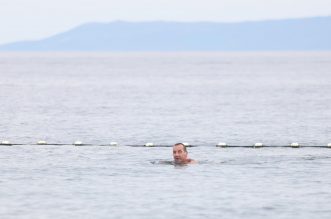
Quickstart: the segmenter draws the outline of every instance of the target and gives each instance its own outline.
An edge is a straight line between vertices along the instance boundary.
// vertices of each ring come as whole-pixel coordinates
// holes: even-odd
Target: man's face
[[[187,160],[187,152],[184,151],[184,149],[183,145],[177,145],[173,146],[173,156],[175,163],[179,164],[181,163],[185,163]]]

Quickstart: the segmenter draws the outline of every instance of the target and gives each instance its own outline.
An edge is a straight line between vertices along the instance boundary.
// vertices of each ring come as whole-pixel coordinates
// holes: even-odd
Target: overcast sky
[[[0,0],[0,44],[20,40],[27,40],[40,39],[58,33],[87,22],[110,22],[115,20],[136,21],[152,21],[156,20],[175,21],[215,21],[226,22],[273,19],[324,16],[331,15],[331,0]]]

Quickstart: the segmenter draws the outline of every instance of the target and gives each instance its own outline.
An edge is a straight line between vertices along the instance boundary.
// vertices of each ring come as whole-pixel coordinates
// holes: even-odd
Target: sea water
[[[304,145],[325,145],[331,141],[331,52],[280,53],[0,53],[0,139],[23,145],[0,146],[0,218],[7,218],[240,218],[331,218],[331,182],[331,150],[327,148],[215,148],[217,142],[225,142],[231,145],[252,145],[258,141],[268,145],[287,145],[294,141]],[[177,142],[189,142],[197,147],[188,148],[190,157],[200,161],[197,165],[177,166],[171,165],[172,151],[170,147],[132,147],[127,145],[142,145],[148,142],[164,145],[171,145]],[[67,145],[33,145],[39,140]],[[91,145],[78,147],[71,145],[76,139]],[[118,142],[119,146],[115,147],[93,145],[108,144],[112,141]]]

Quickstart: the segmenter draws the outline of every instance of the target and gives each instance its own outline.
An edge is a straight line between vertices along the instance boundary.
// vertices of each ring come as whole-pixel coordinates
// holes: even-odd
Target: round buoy
[[[152,143],[147,143],[143,146],[149,147],[153,147],[155,145]]]
[[[181,144],[185,145],[187,147],[191,146],[189,143],[185,142]]]
[[[298,143],[292,143],[289,145],[293,148],[299,148],[300,146],[300,144]]]
[[[227,147],[227,144],[225,142],[221,142],[216,145],[218,147]]]
[[[328,143],[327,147],[331,148],[331,143]]]

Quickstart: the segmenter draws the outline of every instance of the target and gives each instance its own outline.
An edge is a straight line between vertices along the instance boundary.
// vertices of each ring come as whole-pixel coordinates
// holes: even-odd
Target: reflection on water
[[[149,162],[151,162],[151,164],[162,165],[175,165],[175,162],[174,161],[164,160],[154,160]]]

